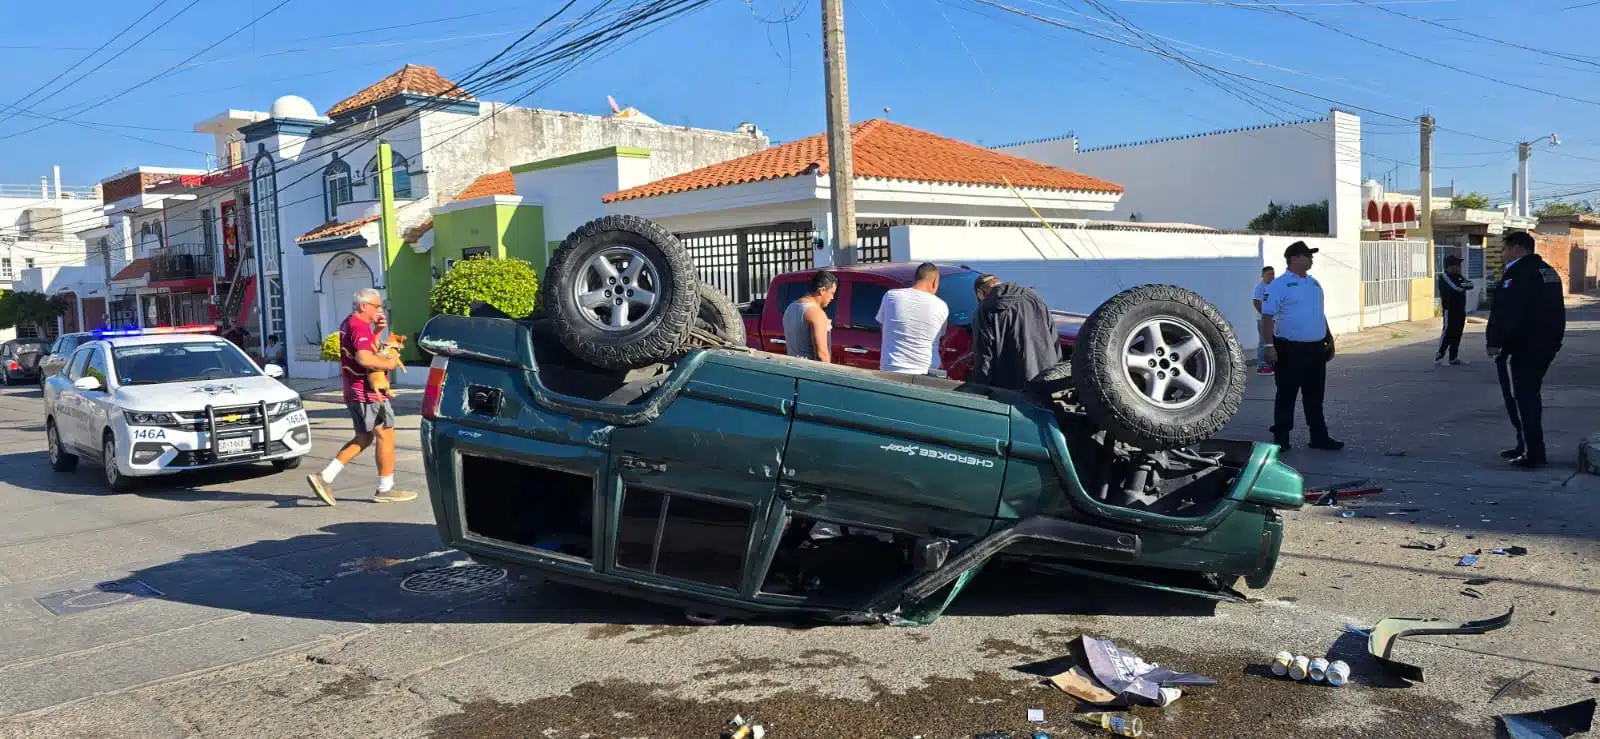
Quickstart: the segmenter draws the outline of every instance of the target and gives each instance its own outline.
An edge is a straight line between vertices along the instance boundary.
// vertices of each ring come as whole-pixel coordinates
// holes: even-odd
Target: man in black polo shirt
[[[1445,270],[1436,276],[1436,290],[1440,297],[1443,312],[1444,326],[1440,344],[1435,359],[1435,365],[1443,365],[1447,351],[1449,365],[1460,365],[1468,363],[1458,358],[1460,341],[1464,330],[1467,291],[1473,289],[1473,284],[1461,274],[1462,261],[1459,256],[1451,255],[1446,257],[1444,262]]]

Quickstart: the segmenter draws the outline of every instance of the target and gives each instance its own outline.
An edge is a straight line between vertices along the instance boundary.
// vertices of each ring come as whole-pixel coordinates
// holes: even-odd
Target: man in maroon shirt
[[[335,505],[331,484],[344,467],[375,441],[379,481],[373,500],[377,502],[400,502],[416,499],[417,493],[394,490],[394,411],[388,398],[370,388],[367,381],[367,372],[392,370],[399,366],[399,362],[376,353],[379,348],[377,334],[386,326],[381,293],[369,288],[356,292],[353,312],[340,325],[340,359],[343,397],[354,423],[355,435],[321,473],[313,473],[306,478],[316,495],[329,505]]]

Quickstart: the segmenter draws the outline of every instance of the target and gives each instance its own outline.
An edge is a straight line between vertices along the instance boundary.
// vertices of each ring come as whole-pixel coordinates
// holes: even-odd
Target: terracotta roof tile
[[[1016,187],[1121,193],[1124,189],[1115,183],[995,151],[881,119],[872,119],[852,126],[853,165],[855,177],[894,180],[1004,187],[1007,180]],[[604,203],[791,177],[813,172],[819,175],[828,173],[828,148],[825,134],[820,134],[741,157],[604,196]]]
[[[460,202],[493,195],[516,195],[514,175],[508,170],[485,174],[479,177],[455,197],[452,202]]]
[[[296,238],[297,243],[329,238],[344,236],[356,233],[364,226],[378,221],[380,217],[376,214],[347,222],[327,222]]]
[[[138,279],[149,273],[152,267],[152,260],[148,258],[137,258],[128,263],[125,267],[114,275],[110,281],[118,281]]]
[[[325,116],[332,117],[376,103],[402,93],[410,93],[440,97],[451,97],[466,100],[475,100],[473,96],[443,76],[432,66],[408,64],[396,72],[334,105],[325,112]]]

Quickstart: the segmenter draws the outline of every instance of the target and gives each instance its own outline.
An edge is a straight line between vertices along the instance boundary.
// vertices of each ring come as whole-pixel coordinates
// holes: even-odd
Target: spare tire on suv
[[[687,252],[675,236],[656,223],[636,216],[612,215],[593,220],[575,229],[554,252],[546,272],[545,308],[562,343],[580,359],[602,369],[628,370],[663,361],[682,350],[702,304],[698,280]]]
[[[1092,313],[1080,329],[1071,359],[1078,400],[1092,420],[1116,439],[1148,451],[1187,447],[1211,437],[1228,423],[1240,408],[1246,380],[1243,356],[1231,326],[1214,306],[1194,292],[1176,286],[1151,284],[1130,288],[1109,299]]]

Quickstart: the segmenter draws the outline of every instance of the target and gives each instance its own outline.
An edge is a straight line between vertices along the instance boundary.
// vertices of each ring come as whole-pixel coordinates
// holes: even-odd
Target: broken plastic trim
[[[1456,623],[1436,618],[1429,619],[1413,618],[1386,618],[1378,622],[1372,629],[1368,637],[1368,652],[1385,668],[1396,675],[1410,681],[1424,682],[1422,668],[1397,661],[1390,658],[1395,641],[1405,636],[1455,634],[1481,634],[1507,626],[1511,621],[1514,611],[1514,605],[1504,615],[1482,620]]]
[[[1046,542],[1057,546],[1060,554],[1089,554],[1118,561],[1135,561],[1142,551],[1139,536],[1046,516],[1032,516],[1006,528],[993,532],[946,561],[944,565],[913,580],[903,588],[892,587],[875,597],[867,606],[867,610],[881,613],[892,611],[903,605],[923,601],[966,572],[982,564],[1011,545],[1025,541]]]

